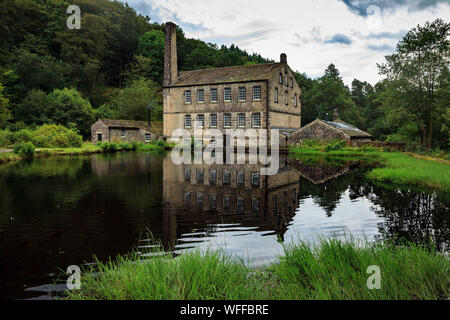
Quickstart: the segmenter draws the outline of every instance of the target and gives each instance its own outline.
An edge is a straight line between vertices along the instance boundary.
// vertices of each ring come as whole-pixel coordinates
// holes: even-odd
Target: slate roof
[[[324,122],[333,127],[345,133],[351,137],[361,137],[359,138],[367,137],[371,137],[373,136],[368,133],[363,131],[358,128],[343,121],[339,119],[331,121],[324,121]]]
[[[281,67],[284,63],[268,63],[266,64],[260,64],[244,66],[238,66],[218,68],[203,69],[190,71],[180,72],[178,80],[170,87],[197,85],[243,82],[267,80],[271,78],[272,74]]]
[[[163,130],[161,122],[157,122],[151,121],[151,125],[149,127],[147,122],[145,121],[126,120],[104,119],[99,119],[99,121],[100,121],[108,127],[113,128],[120,128],[137,129],[141,129],[148,132],[151,132],[157,135],[162,135]]]

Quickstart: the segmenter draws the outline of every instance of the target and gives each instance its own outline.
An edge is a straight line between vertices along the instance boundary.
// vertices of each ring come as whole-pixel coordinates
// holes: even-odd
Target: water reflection
[[[74,157],[54,157],[0,166],[0,298],[46,298],[49,291],[64,290],[62,285],[52,285],[60,271],[70,265],[93,261],[94,254],[102,261],[117,254],[125,254],[138,245],[142,250],[150,244],[140,236],[149,231],[162,242],[167,250],[174,249],[178,253],[193,247],[225,248],[229,253],[240,255],[256,265],[271,261],[283,251],[279,240],[289,242],[296,238],[311,239],[318,235],[341,236],[350,233],[373,240],[384,238],[395,239],[403,238],[418,242],[430,238],[437,242],[442,250],[447,250],[450,238],[449,195],[417,190],[405,190],[368,183],[363,177],[367,169],[358,162],[341,159],[311,159],[293,160],[285,156],[281,158],[279,174],[272,176],[260,176],[260,165],[174,165],[169,156],[144,153],[121,153],[114,155],[98,155]]]

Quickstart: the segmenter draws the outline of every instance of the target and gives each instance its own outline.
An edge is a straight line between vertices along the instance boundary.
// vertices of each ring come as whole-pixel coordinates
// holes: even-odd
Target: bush
[[[13,141],[10,140],[11,136],[12,133],[8,130],[0,130],[0,147],[5,147],[11,144]]]
[[[334,140],[326,145],[325,150],[326,152],[330,151],[339,150],[343,149],[348,144],[343,140]]]
[[[131,144],[132,149],[130,150],[135,151],[142,145],[141,143],[136,141],[132,141]]]
[[[35,153],[35,148],[32,142],[19,142],[14,145],[14,150],[13,148],[14,153],[15,153],[22,157],[29,158],[33,157]]]
[[[165,148],[166,144],[165,141],[161,140],[158,140],[156,144],[158,147]]]
[[[82,136],[72,131],[61,125],[43,125],[35,130],[33,134],[33,142],[36,146],[43,147],[81,147],[82,143]]]
[[[14,143],[27,142],[31,142],[33,138],[33,132],[30,130],[26,129],[22,129],[14,133]]]
[[[103,152],[112,153],[116,152],[118,149],[118,144],[117,144],[113,142],[109,143],[105,142],[100,145],[100,149],[101,148]]]
[[[132,146],[131,143],[130,143],[124,142],[126,143],[120,143],[118,144],[118,148],[124,151],[128,151],[132,150]]]

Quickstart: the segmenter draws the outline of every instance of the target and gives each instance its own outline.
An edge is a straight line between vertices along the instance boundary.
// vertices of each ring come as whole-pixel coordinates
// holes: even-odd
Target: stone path
[[[0,153],[5,153],[14,151],[11,149],[0,149]]]

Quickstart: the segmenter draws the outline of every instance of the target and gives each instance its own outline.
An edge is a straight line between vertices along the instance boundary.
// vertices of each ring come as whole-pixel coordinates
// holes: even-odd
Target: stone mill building
[[[225,134],[225,129],[279,129],[280,135],[280,146],[287,143],[287,137],[301,127],[301,90],[287,62],[287,54],[281,54],[280,62],[274,63],[206,69],[182,72],[178,72],[176,37],[176,25],[168,21],[166,26],[164,74],[163,89],[164,116],[164,134],[169,140],[175,129],[185,128],[193,135],[193,129],[219,129]]]

